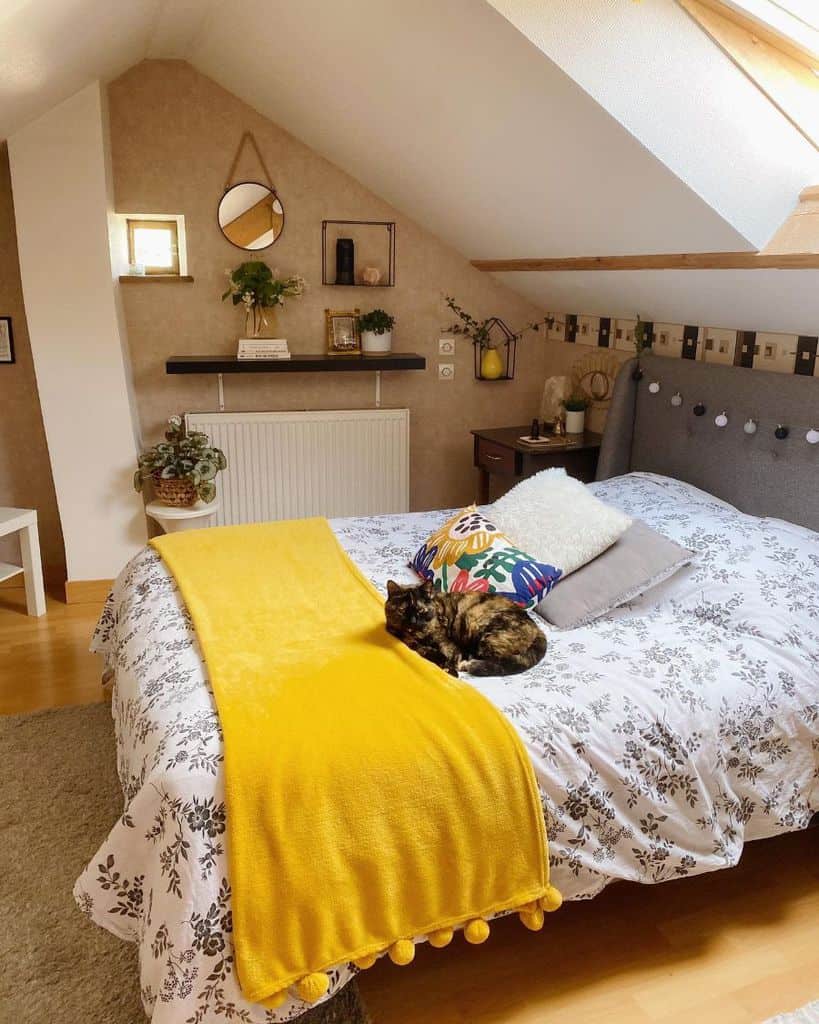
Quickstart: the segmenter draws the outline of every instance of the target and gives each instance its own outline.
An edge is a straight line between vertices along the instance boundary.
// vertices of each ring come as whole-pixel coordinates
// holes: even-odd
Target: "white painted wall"
[[[674,0],[652,0],[638,4],[621,0],[488,0],[529,39],[756,248],[762,247],[790,212],[802,187],[819,181],[819,154]],[[671,243],[664,251],[677,251]]]
[[[22,282],[32,350],[66,550],[69,580],[113,578],[146,539],[142,502],[131,488],[137,444],[129,396],[124,334],[117,307],[109,250],[108,221],[112,198],[106,150],[106,123],[101,85],[95,82],[10,137],[9,150]]]
[[[561,69],[484,0],[349,0],[335,4],[320,0],[242,0],[241,20],[253,26],[253,45],[236,27],[236,9],[230,1],[216,5],[187,58],[201,71],[275,121],[467,256],[573,255],[750,248],[746,240]],[[275,182],[276,153],[264,154]],[[629,72],[636,80],[640,71],[628,57]],[[328,216],[346,216],[343,210],[328,211]],[[285,207],[296,197],[281,196]]]
[[[660,322],[689,323],[734,329],[782,332],[811,335],[819,335],[819,271],[771,271],[761,270],[739,271],[643,271],[513,273],[496,275],[500,281],[544,308],[554,312],[633,317],[638,313],[645,319]]]

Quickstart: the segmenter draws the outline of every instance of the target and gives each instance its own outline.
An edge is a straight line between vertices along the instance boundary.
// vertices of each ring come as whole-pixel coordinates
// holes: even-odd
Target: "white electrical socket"
[[[438,344],[438,349],[439,355],[455,355],[455,342],[454,338],[448,337],[446,338],[440,338]]]
[[[455,363],[438,363],[438,380],[452,380],[455,375]]]

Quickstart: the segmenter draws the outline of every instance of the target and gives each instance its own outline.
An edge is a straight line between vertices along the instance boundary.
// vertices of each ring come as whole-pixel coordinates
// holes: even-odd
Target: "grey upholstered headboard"
[[[637,383],[631,378],[637,360],[624,364],[617,377],[601,450],[597,476],[598,480],[633,471],[649,471],[686,481],[732,504],[748,514],[781,518],[819,531],[819,444],[807,444],[806,433],[811,428],[819,429],[819,378],[774,373],[646,354],[641,357],[642,379]],[[742,426],[749,417],[758,422],[757,433],[748,436]],[[773,435],[778,423],[789,428],[788,438],[781,440]],[[715,425],[715,417],[725,410],[729,424],[721,429]],[[705,415],[694,416],[693,407],[701,401],[706,407]],[[683,403],[675,408],[670,400],[679,391]],[[649,384],[659,382],[660,392],[650,393]]]

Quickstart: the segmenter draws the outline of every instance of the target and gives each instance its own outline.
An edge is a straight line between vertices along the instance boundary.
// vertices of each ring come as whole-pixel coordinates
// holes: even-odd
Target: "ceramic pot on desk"
[[[585,427],[585,410],[566,410],[565,415],[565,430],[567,434],[583,434]]]

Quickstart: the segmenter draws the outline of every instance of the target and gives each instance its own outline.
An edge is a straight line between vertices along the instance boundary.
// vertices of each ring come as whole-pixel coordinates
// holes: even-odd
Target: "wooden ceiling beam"
[[[708,253],[657,254],[637,255],[507,259],[482,259],[470,261],[474,267],[483,272],[550,272],[573,271],[689,270],[742,270],[757,269],[798,270],[802,269],[819,270],[819,253],[777,254],[761,254],[753,252],[714,252]]]

